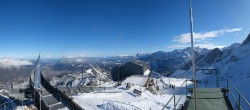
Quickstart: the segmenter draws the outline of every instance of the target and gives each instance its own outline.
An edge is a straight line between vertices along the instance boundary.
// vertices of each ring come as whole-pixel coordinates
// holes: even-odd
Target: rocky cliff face
[[[59,60],[57,64],[54,65],[54,69],[57,70],[73,70],[77,68],[82,66],[81,64],[85,63],[84,62],[84,58],[71,56],[67,56],[69,57],[65,57]]]
[[[216,48],[214,49],[210,52],[207,54],[206,58],[206,62],[209,64],[213,63],[215,60],[220,58],[223,53],[222,52],[219,48]]]
[[[250,100],[250,91],[249,93],[250,86],[248,85],[250,82],[250,67],[249,69],[250,61],[250,37],[249,34],[242,44],[236,43],[231,45],[231,46],[221,49],[213,49],[202,58],[199,61],[198,59],[196,64],[197,68],[203,68],[207,69],[208,68],[212,68],[217,69],[219,79],[220,87],[226,87],[226,80],[229,79],[239,90],[245,97],[248,100]],[[207,75],[201,75],[201,74],[197,72],[196,77],[196,78],[200,80],[204,80],[206,77],[208,80],[208,85],[212,85],[212,87],[214,87],[216,75],[215,74]],[[187,77],[191,79],[192,77],[192,72],[190,68],[187,70],[177,70],[173,75],[172,73],[172,77]],[[190,65],[190,61],[188,64]]]
[[[242,45],[245,45],[249,43],[250,41],[250,33],[244,41],[243,41]]]

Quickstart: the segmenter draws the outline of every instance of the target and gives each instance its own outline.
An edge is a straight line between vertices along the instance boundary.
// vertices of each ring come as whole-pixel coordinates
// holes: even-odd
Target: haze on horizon
[[[47,0],[41,1],[22,1],[18,0],[4,1],[0,1],[0,36],[1,40],[0,49],[1,54],[0,58],[4,57],[27,58],[36,58],[40,50],[44,58],[56,58],[64,56],[100,56],[123,55],[134,55],[137,53],[143,53],[154,52],[159,50],[166,51],[170,51],[176,49],[181,49],[190,46],[189,33],[189,9],[188,0],[174,1],[176,0],[143,0],[107,0],[75,1],[57,0],[51,1]],[[216,47],[221,48],[236,43],[242,42],[250,31],[250,16],[249,12],[250,8],[247,4],[250,4],[250,0],[243,0],[239,1],[233,0],[211,0],[207,1],[203,0],[193,0],[194,33],[195,46],[212,49]]]

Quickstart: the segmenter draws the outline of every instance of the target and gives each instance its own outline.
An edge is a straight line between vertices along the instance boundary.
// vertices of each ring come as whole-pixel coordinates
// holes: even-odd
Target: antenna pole
[[[194,52],[194,48],[193,44],[194,46],[193,39],[193,24],[192,9],[192,1],[190,0],[189,1],[190,11],[189,9],[190,13],[190,26],[191,40],[191,45],[192,51],[191,49],[192,55],[192,74],[194,86],[193,88],[194,102],[194,110],[197,110],[197,104],[196,89],[196,80],[195,75],[196,77],[195,70],[195,61]]]
[[[83,78],[83,67],[82,69],[82,80]]]
[[[120,63],[118,66],[118,86],[120,83],[120,79],[119,81],[120,75],[119,77],[120,73]]]

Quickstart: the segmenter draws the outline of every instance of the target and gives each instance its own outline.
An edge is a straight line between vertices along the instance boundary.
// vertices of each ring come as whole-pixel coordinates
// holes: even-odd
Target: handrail
[[[178,104],[183,95],[181,95],[177,102],[177,104]]]
[[[5,109],[6,105],[7,104],[8,104],[17,100],[19,99],[11,100],[10,98],[10,101],[5,102],[0,105],[0,109],[2,105],[3,107],[4,105],[5,110],[6,108]],[[7,98],[6,100],[8,100]]]
[[[241,97],[242,97],[246,104],[250,107],[250,104],[242,94],[240,93],[238,89],[236,89],[236,88],[231,82],[228,78],[227,80],[229,83],[236,91],[239,95]],[[228,88],[228,87],[227,86],[227,88]]]
[[[163,106],[165,105],[161,103],[151,96],[147,93],[146,92],[142,92],[145,94],[155,101],[157,103],[161,104]]]
[[[139,108],[134,105],[123,102],[116,101],[103,99],[103,101],[115,102],[127,105],[134,107],[139,110],[143,110]]]
[[[232,96],[237,104],[239,106],[241,110],[244,110],[242,108],[236,99],[236,97],[231,93],[233,92],[229,92]]]
[[[41,74],[41,84],[47,91],[53,95],[57,96],[59,97],[55,97],[57,100],[67,107],[71,108],[69,109],[78,110],[85,110],[82,107],[70,99],[70,97],[69,97],[65,94],[59,90],[53,87],[43,76],[43,74]],[[36,89],[34,87],[34,85],[32,81],[30,82],[32,89]],[[30,79],[32,79],[31,76]],[[35,99],[37,98],[35,97],[34,97]],[[37,90],[33,90],[35,91]]]
[[[174,98],[174,109],[176,109],[176,105],[179,103],[180,99],[181,98],[182,98],[183,93],[181,96],[178,100],[176,104],[175,101],[175,97],[176,93],[177,93],[181,90],[181,86],[182,88],[184,84],[187,83],[188,80],[185,80],[181,85],[180,87],[173,95],[169,100],[163,107],[162,110],[164,110],[169,103],[170,103],[173,98]]]

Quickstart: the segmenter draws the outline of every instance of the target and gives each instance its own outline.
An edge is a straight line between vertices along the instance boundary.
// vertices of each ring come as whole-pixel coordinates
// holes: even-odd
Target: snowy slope
[[[54,69],[61,70],[65,70],[63,69],[68,70],[74,69],[78,67],[81,67],[83,63],[83,62],[86,60],[82,57],[68,56],[66,57],[65,57],[61,59],[54,65]]]
[[[74,74],[70,74],[64,75],[64,76],[60,78],[56,77],[53,77],[50,82],[52,85],[57,86],[82,86],[80,85],[89,86],[99,86],[108,82],[112,82],[111,81],[108,77],[108,74],[104,71],[101,70],[101,68],[92,66],[90,68],[86,70],[83,74],[81,73]]]
[[[197,67],[195,68],[214,68],[218,70],[218,74],[220,78],[220,87],[226,87],[226,79],[229,79],[245,97],[248,101],[249,103],[250,101],[250,90],[249,92],[250,86],[249,87],[250,79],[250,66],[249,68],[250,62],[250,44],[248,40],[250,39],[250,34],[244,42],[246,43],[239,44],[241,43],[232,44],[231,46],[224,48],[219,51],[215,49],[211,51],[202,58],[200,60],[196,61]],[[205,80],[207,77],[209,81],[207,85],[214,85],[215,88],[215,80],[216,76],[214,75],[202,75],[200,71],[196,73],[198,75],[195,77],[199,80]],[[191,79],[191,71],[190,69],[188,70],[180,70],[174,71],[176,72],[170,76],[174,77],[186,77]],[[202,85],[204,86],[204,82]]]
[[[148,90],[144,87],[136,85],[133,85],[129,90],[125,89],[126,87],[126,82],[123,82],[122,85],[114,89],[110,90],[108,90],[96,93],[95,92],[87,93],[79,93],[78,95],[72,96],[72,99],[78,104],[85,109],[92,110],[130,110],[138,108],[144,110],[160,110],[173,95],[173,93],[180,89],[184,90],[186,88],[184,87],[180,87],[180,86],[183,82],[186,79],[181,79],[162,77],[163,82],[169,82],[170,79],[170,83],[176,86],[176,89],[169,88],[163,84],[162,85],[160,79],[154,79],[154,81],[158,84],[160,89],[157,93],[153,93]],[[179,106],[185,102],[186,97],[181,97],[182,94],[176,94],[176,98],[179,99],[180,97],[180,103],[176,106]],[[132,91],[135,89],[142,91],[142,92],[141,96],[139,96]],[[173,99],[168,106],[167,109],[173,109],[173,103],[174,105]],[[188,85],[190,85],[190,82],[188,82]],[[163,88],[164,85],[167,88]]]

